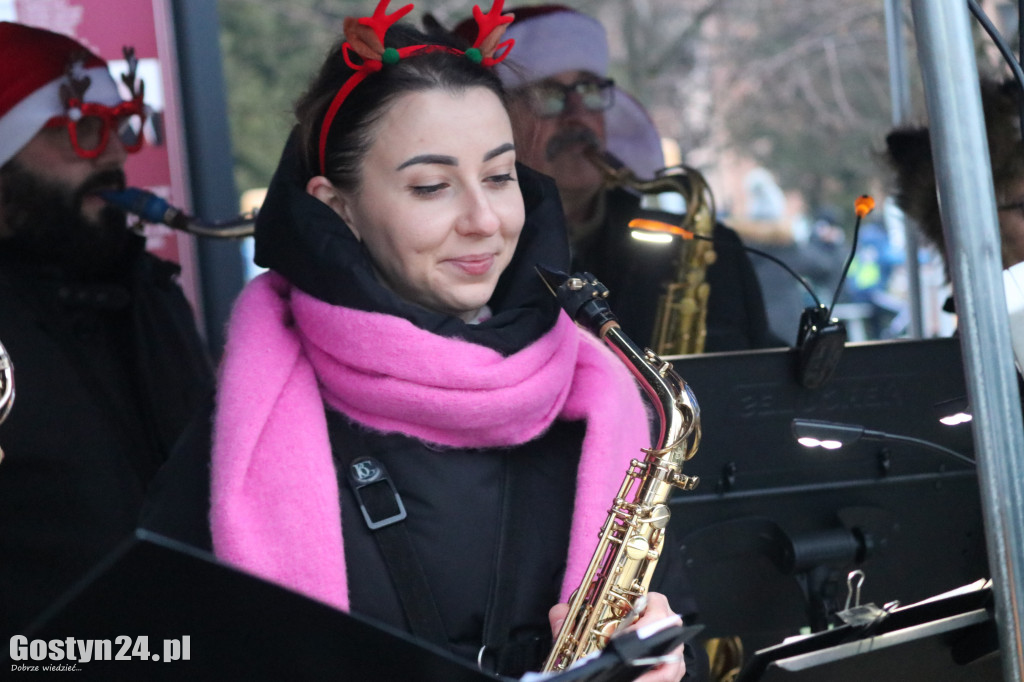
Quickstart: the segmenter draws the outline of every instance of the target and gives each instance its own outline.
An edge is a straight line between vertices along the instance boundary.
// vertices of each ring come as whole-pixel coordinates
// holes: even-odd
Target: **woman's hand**
[[[687,670],[683,657],[683,645],[681,645],[667,655],[676,659],[656,666],[642,676],[638,678],[636,682],[679,682]],[[639,619],[627,629],[632,630],[651,624],[674,615],[678,619],[678,623],[682,625],[682,618],[671,610],[667,599],[664,595],[650,591],[647,595],[647,605],[646,609]],[[568,604],[560,603],[551,608],[548,615],[553,634],[556,638],[568,613]]]

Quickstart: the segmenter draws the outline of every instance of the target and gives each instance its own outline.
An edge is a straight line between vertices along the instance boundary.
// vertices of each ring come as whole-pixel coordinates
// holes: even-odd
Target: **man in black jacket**
[[[574,270],[592,271],[611,290],[610,302],[626,331],[640,344],[651,343],[659,297],[666,283],[675,277],[679,248],[632,239],[626,224],[640,213],[641,195],[627,188],[606,189],[602,174],[583,153],[591,147],[606,151],[642,179],[649,179],[664,166],[659,135],[644,109],[608,77],[608,46],[604,27],[595,19],[564,6],[552,5],[509,9],[516,17],[504,37],[516,39],[515,53],[497,71],[512,95],[511,112],[519,160],[555,178],[569,225]],[[729,351],[784,345],[769,334],[763,298],[754,270],[736,232],[720,224],[714,227],[713,237],[717,260],[705,271],[711,294],[707,304],[707,351]]]
[[[133,98],[123,102],[105,62],[69,37],[4,21],[0,25],[0,215],[0,338],[14,362],[17,401],[0,431],[4,454],[0,475],[0,641],[20,631],[134,529],[144,490],[212,382],[210,367],[189,306],[176,281],[178,267],[147,254],[143,239],[128,230],[124,213],[107,205],[97,193],[125,186],[124,159],[142,143],[136,133],[144,116],[140,87],[131,87]]]

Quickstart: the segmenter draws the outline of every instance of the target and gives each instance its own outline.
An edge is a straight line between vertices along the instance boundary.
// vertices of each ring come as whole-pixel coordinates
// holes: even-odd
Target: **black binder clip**
[[[366,523],[370,529],[375,530],[391,525],[405,519],[407,514],[403,503],[383,464],[371,457],[363,457],[351,462],[348,472],[348,479]]]

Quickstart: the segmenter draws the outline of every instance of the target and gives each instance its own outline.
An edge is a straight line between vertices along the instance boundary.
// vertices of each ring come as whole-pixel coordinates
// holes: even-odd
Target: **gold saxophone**
[[[679,225],[639,218],[629,222],[630,229],[674,235],[678,250],[673,278],[667,282],[659,296],[652,341],[655,352],[664,356],[702,353],[705,345],[707,308],[710,286],[706,280],[706,269],[717,259],[712,240],[716,217],[714,196],[702,174],[694,168],[679,165],[668,168],[653,179],[643,181],[613,156],[592,147],[586,151],[587,157],[603,174],[606,187],[626,186],[644,194],[677,193],[683,197],[687,211]],[[710,638],[704,642],[711,666],[711,679],[717,682],[730,682],[738,673],[744,657],[742,644],[738,637]]]
[[[13,406],[15,394],[14,383],[14,375],[13,364],[8,353],[2,343],[0,343],[0,425],[5,421]],[[3,452],[0,448],[0,463],[3,459]]]
[[[608,289],[587,272],[572,277],[538,267],[541,276],[571,317],[603,340],[628,367],[649,396],[659,420],[659,435],[652,448],[643,450],[644,459],[633,459],[600,533],[600,539],[588,569],[570,601],[568,614],[542,670],[559,672],[591,652],[601,649],[621,625],[628,625],[646,595],[653,572],[660,557],[671,513],[667,503],[674,488],[693,490],[699,479],[682,474],[682,465],[695,454],[701,438],[699,406],[690,388],[666,361],[661,360],[651,349],[642,350],[623,333],[606,300]]]
[[[703,353],[706,336],[706,313],[710,287],[705,278],[707,267],[716,260],[712,239],[716,218],[714,196],[702,174],[694,168],[680,165],[669,168],[653,179],[643,180],[606,152],[591,147],[586,156],[602,173],[607,187],[625,186],[644,194],[677,193],[684,198],[687,211],[678,225],[640,218],[630,222],[629,227],[636,230],[666,233],[680,238],[676,240],[679,249],[673,276],[659,296],[652,347],[660,356]]]

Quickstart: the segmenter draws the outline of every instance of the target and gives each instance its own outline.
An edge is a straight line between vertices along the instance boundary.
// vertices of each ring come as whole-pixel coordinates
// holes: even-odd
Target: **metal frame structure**
[[[212,218],[238,215],[237,192],[234,181],[226,99],[226,89],[219,43],[219,20],[216,3],[209,0],[170,0],[173,16],[181,97],[189,105],[183,108],[185,141],[190,193],[194,214]],[[244,285],[244,264],[240,243],[234,240],[199,239],[196,243],[200,274],[203,322],[211,355],[219,359],[225,340],[224,331],[234,300]]]
[[[969,399],[974,417],[973,428],[989,561],[996,600],[995,616],[999,632],[1005,680],[1024,682],[1024,432],[1001,273],[1002,266],[996,205],[968,7],[964,0],[911,0],[918,54],[924,84],[943,227],[955,295]]]
[[[968,8],[964,0],[910,0],[931,128],[941,212],[959,318],[969,400],[974,414],[974,437],[989,562],[991,568],[1005,680],[1024,682],[1024,430],[1003,291],[997,216]],[[185,98],[204,109],[187,120],[190,167],[197,212],[212,215],[233,213],[236,207],[222,203],[232,196],[222,78],[216,46],[214,4],[206,0],[173,0]],[[236,248],[222,243],[201,254],[208,327],[215,331],[210,345],[218,349],[222,340],[216,334],[242,281]],[[885,0],[890,48],[900,71],[893,76],[894,123],[902,122],[905,104],[899,90],[904,66],[898,32],[901,0]]]
[[[889,78],[891,109],[891,119],[894,126],[905,125],[910,118],[912,110],[908,74],[909,69],[906,46],[903,39],[902,0],[884,0],[884,5],[887,51],[889,62]],[[923,334],[922,290],[920,269],[917,255],[920,245],[920,239],[914,226],[907,224],[908,219],[900,212],[905,240],[906,262],[908,286],[908,303],[910,315],[909,334],[910,338],[921,338]]]

